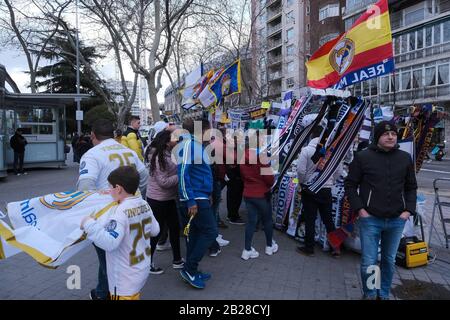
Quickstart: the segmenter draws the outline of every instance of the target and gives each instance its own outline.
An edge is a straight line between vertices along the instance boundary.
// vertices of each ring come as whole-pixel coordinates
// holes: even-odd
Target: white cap
[[[155,131],[155,135],[164,130],[168,127],[168,123],[167,123],[163,121],[159,121],[155,123],[154,127]]]

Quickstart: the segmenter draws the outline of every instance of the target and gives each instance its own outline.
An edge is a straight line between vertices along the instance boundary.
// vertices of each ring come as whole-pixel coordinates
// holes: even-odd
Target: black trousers
[[[147,202],[148,202],[151,208],[156,219],[160,225],[167,225],[169,235],[169,239],[171,244],[173,256],[173,261],[181,261],[180,244],[180,228],[178,211],[177,209],[175,200],[164,201],[160,201],[152,199],[147,198]],[[151,237],[151,251],[152,263],[154,262],[153,257],[160,237],[160,233],[156,237]]]
[[[302,192],[302,199],[305,218],[305,246],[309,249],[314,249],[315,223],[317,215],[317,211],[319,211],[322,220],[326,228],[328,234],[336,229],[332,220],[332,199],[331,188],[323,188],[316,194],[311,193],[307,192]]]
[[[232,179],[227,182],[227,204],[228,218],[233,219],[239,217],[239,209],[241,205],[242,201],[244,186],[242,179],[238,178],[236,179]]]
[[[23,168],[24,158],[24,152],[22,153],[14,152],[14,161],[13,166],[14,172],[15,174],[22,173],[24,172]],[[19,164],[19,170],[17,170],[17,164]]]

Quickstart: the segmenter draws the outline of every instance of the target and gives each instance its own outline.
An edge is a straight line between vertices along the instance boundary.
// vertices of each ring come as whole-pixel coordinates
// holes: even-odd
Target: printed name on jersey
[[[150,205],[146,204],[139,207],[128,209],[125,210],[126,215],[127,213],[128,218],[131,218],[137,216],[146,212],[151,211]]]
[[[129,149],[124,146],[120,144],[113,144],[115,145],[106,146],[101,148],[102,151],[109,151],[116,150],[120,150]]]
[[[88,173],[88,169],[84,169],[86,170],[81,170],[79,174],[81,175],[86,174]]]

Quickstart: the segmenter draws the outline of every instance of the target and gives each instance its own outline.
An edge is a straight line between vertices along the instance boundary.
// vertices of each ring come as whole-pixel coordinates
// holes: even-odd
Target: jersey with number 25
[[[150,266],[150,238],[155,236],[159,233],[160,229],[159,225],[153,214],[151,209],[147,202],[138,196],[133,196],[122,201],[111,214],[105,226],[94,220],[88,220],[84,227],[89,239],[99,247],[106,251],[107,273],[110,294],[121,296],[131,296],[140,292],[148,277]]]
[[[79,179],[91,179],[95,182],[97,190],[105,189],[109,189],[108,177],[111,172],[121,166],[130,165],[135,166],[140,175],[145,174],[147,170],[145,166],[134,151],[126,147],[112,139],[107,139],[102,142],[85,153],[80,161],[79,175]]]

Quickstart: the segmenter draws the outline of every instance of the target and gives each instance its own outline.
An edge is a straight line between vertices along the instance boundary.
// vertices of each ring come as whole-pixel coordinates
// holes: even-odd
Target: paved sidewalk
[[[264,254],[264,235],[262,231],[255,232],[254,246],[260,253],[260,257],[254,260],[244,261],[239,258],[244,244],[244,226],[229,225],[229,229],[219,229],[224,238],[231,241],[229,246],[222,248],[222,253],[216,258],[205,256],[199,268],[212,273],[212,279],[208,282],[205,290],[195,290],[182,281],[177,270],[171,268],[171,251],[157,252],[155,258],[158,265],[166,270],[163,275],[151,275],[142,293],[142,299],[175,299],[179,300],[206,299],[227,299],[234,300],[259,299],[360,299],[362,293],[359,272],[359,255],[346,251],[340,259],[335,259],[317,248],[315,257],[307,257],[297,254],[294,250],[299,243],[278,231],[274,231],[274,239],[279,243],[280,251],[271,257]],[[88,299],[89,291],[96,285],[97,269],[97,258],[92,246],[74,257],[70,262],[56,270],[50,270],[42,267],[24,253],[0,262],[0,299]],[[10,176],[7,181],[0,181],[0,208],[4,201],[22,200],[27,197],[73,189],[78,168],[71,166],[60,170],[43,170],[31,171],[28,176]],[[419,284],[442,285],[444,295],[450,287],[450,256],[446,250],[438,254],[438,260],[426,267],[409,270],[398,268],[393,284],[401,285],[410,279]],[[81,290],[67,290],[66,281],[70,275],[66,272],[68,265],[78,265],[81,270]],[[242,207],[242,217],[246,218],[244,206]],[[221,213],[223,217],[225,213],[223,206]]]

